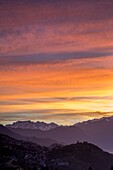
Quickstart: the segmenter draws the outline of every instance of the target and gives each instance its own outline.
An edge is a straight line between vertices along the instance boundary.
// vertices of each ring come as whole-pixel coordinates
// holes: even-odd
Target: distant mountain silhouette
[[[0,124],[0,134],[4,134],[17,139],[22,139],[22,135],[21,137],[19,134],[17,134],[4,126]],[[23,136],[23,138],[24,138],[24,137]]]
[[[19,134],[19,135],[31,137],[33,136],[41,138],[50,138],[58,141],[62,141],[64,143],[69,143],[67,144],[73,143],[78,141],[76,140],[78,140],[82,141],[87,139],[87,137],[83,131],[83,130],[80,129],[80,128],[73,126],[59,126],[59,127],[52,129],[48,131],[42,131],[38,129],[24,129],[8,128],[12,131]]]
[[[52,144],[56,144],[57,143],[61,144],[62,143],[55,140],[48,138],[40,138],[33,136],[29,137],[26,135],[22,135],[22,133],[20,134],[14,132],[6,127],[2,125],[0,125],[0,134],[4,134],[19,140],[28,141],[30,141],[38,144],[44,146],[51,146]]]
[[[10,128],[14,126],[7,126],[9,130],[13,132],[22,136],[33,137],[34,137],[34,141],[35,143],[35,138],[48,138],[56,141],[60,141],[66,144],[76,143],[79,139],[79,141],[84,141],[84,140],[95,144],[105,150],[111,152],[113,152],[113,116],[109,117],[104,117],[100,119],[95,119],[86,121],[79,123],[77,123],[72,126],[57,126],[57,127],[46,131],[38,129],[31,129],[15,128]]]
[[[94,143],[104,149],[109,151],[113,152],[113,116],[109,117],[104,117],[100,119],[95,119],[87,121],[83,121],[85,122],[75,124],[75,126],[80,128],[81,129],[87,134],[88,138],[87,140]]]

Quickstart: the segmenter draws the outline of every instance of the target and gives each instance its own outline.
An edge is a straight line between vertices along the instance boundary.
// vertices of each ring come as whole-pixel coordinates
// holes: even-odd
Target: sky
[[[0,0],[0,123],[7,124],[19,120],[26,120],[52,122],[65,125],[69,125],[81,121],[113,115],[113,0],[40,0]]]

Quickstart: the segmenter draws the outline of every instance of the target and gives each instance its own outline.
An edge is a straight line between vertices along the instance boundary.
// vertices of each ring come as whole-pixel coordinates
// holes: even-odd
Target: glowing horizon
[[[58,0],[53,2],[51,1],[48,2],[39,0],[37,1],[22,1],[22,0],[15,2],[11,0],[3,2],[0,0],[1,5],[0,8],[0,32],[0,123],[5,124],[19,120],[27,120],[53,122],[60,124],[73,124],[76,122],[100,117],[113,115],[113,28],[113,2],[105,0],[101,2],[95,1],[88,1],[84,2],[81,0],[78,2],[73,0],[62,2]]]

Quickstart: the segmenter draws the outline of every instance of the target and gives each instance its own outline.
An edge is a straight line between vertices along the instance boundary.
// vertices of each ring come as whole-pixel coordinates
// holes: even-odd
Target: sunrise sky
[[[51,122],[52,121],[57,123],[70,125],[76,122],[100,117],[113,115],[113,0],[15,0],[0,0],[0,123],[7,124],[19,120],[27,120]]]

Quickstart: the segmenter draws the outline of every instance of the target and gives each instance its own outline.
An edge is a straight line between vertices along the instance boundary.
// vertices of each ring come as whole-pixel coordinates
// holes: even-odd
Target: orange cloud
[[[95,2],[81,2],[71,0],[71,4],[68,0],[64,2],[59,0],[57,1],[45,2],[47,1],[28,2],[19,0],[21,1],[15,2],[11,1],[6,4],[5,1],[1,3],[0,8],[0,87],[0,117],[2,117],[2,122],[7,119],[12,121],[12,117],[16,120],[24,117],[32,119],[42,119],[55,121],[59,122],[60,116],[61,114],[70,121],[68,122],[64,122],[64,117],[61,122],[65,124],[71,122],[77,115],[77,120],[84,120],[95,117],[100,117],[104,115],[111,115],[112,113],[113,104],[111,99],[113,92],[113,28],[113,2],[109,1],[111,3],[105,2],[100,3],[96,0]],[[28,115],[30,111],[31,117]]]

